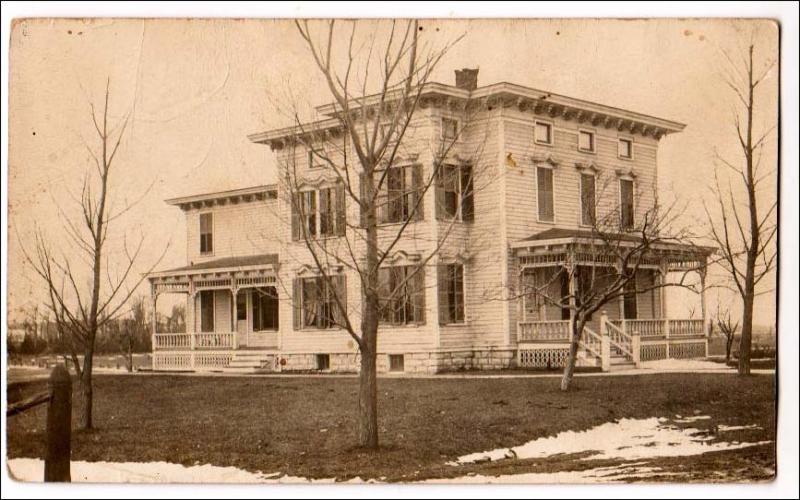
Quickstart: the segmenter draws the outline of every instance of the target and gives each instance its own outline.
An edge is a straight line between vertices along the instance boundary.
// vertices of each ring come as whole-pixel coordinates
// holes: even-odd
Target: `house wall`
[[[198,263],[225,257],[275,253],[280,249],[276,241],[281,222],[278,218],[278,204],[276,200],[263,200],[201,208],[190,209],[186,211],[186,229],[187,258],[189,262]],[[200,214],[211,212],[213,221],[213,252],[206,254],[200,254]]]

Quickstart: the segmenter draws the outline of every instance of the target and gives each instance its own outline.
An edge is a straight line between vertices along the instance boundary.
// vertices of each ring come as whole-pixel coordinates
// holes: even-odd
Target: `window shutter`
[[[300,213],[299,213],[302,201],[301,196],[298,192],[292,195],[291,212],[291,217],[292,241],[299,241],[301,236],[300,231]]]
[[[472,170],[472,165],[464,165],[461,167],[462,211],[462,221],[466,222],[470,222],[474,221],[474,196]]]
[[[444,325],[448,323],[449,314],[448,289],[448,265],[437,265],[437,282],[438,304],[439,325]]]
[[[362,173],[359,176],[359,193],[360,199],[363,203],[366,199],[367,194],[366,185],[366,175]],[[366,226],[366,217],[362,207],[359,207],[360,227],[365,228]]]
[[[332,282],[336,295],[341,303],[341,308],[336,307],[334,317],[337,324],[341,325],[345,325],[345,318],[347,314],[347,300],[346,279],[344,275],[332,277]]]
[[[345,236],[346,226],[345,195],[345,188],[343,182],[338,182],[335,190],[336,216],[336,235],[341,236]]]
[[[302,282],[300,278],[295,278],[293,281],[293,299],[292,303],[293,315],[293,327],[295,331],[302,329],[302,305],[301,301],[302,291]]]
[[[438,221],[446,218],[444,212],[445,197],[444,184],[444,166],[440,164],[434,165],[435,173],[435,216]]]
[[[422,165],[417,164],[412,167],[412,178],[414,193],[413,202],[416,207],[414,221],[420,221],[424,220],[424,205],[423,178]]]
[[[425,324],[425,268],[422,264],[414,277],[414,284],[413,288],[414,292],[414,306],[416,313],[416,322],[419,324]]]

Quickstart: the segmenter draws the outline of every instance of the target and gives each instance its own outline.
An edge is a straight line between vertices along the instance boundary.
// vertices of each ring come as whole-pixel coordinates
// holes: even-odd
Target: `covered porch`
[[[708,324],[705,295],[706,263],[710,249],[671,243],[655,243],[636,261],[634,277],[625,291],[591,316],[584,331],[579,356],[581,364],[610,369],[616,356],[618,364],[638,366],[641,361],[671,358],[705,357],[707,353]],[[554,367],[563,365],[567,355],[571,336],[570,321],[583,287],[601,287],[618,275],[617,253],[603,248],[607,240],[601,242],[588,231],[554,229],[513,244],[516,260],[518,287],[516,336],[520,366]],[[666,285],[681,280],[693,283],[697,299],[686,316],[669,314]],[[617,243],[621,247],[636,244],[636,237],[624,235]]]
[[[205,366],[226,366],[233,357],[233,351],[246,349],[273,350],[279,346],[279,305],[276,269],[278,260],[275,254],[216,259],[175,269],[153,273],[148,277],[151,287],[151,308],[155,318],[159,297],[163,294],[181,294],[186,296],[186,332],[157,332],[157,321],[153,321],[152,341],[154,361],[168,368],[193,369]]]

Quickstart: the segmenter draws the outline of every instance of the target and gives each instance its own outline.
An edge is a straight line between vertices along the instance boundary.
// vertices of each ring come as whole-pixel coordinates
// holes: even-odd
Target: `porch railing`
[[[610,320],[611,323],[629,334],[633,333],[637,333],[642,337],[661,337],[696,336],[705,334],[704,327],[702,319],[626,319],[622,320]]]
[[[524,321],[518,323],[518,342],[568,342],[570,339],[570,331],[569,320],[551,320],[549,321]]]
[[[230,332],[197,332],[195,333],[158,333],[153,336],[153,346],[154,350],[183,350],[206,349],[235,349],[237,345],[236,333]]]

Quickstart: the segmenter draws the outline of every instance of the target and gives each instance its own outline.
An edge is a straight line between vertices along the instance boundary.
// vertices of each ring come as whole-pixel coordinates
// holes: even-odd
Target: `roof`
[[[200,263],[191,263],[190,265],[153,273],[153,275],[186,274],[190,274],[205,271],[222,269],[241,268],[257,267],[269,265],[276,266],[278,263],[278,254],[262,254],[236,257],[227,257],[205,261]]]
[[[639,123],[661,130],[665,134],[679,132],[685,128],[685,124],[678,122],[598,103],[506,82],[502,82],[480,87],[470,92],[455,86],[429,81],[424,88],[421,95],[440,95],[458,99],[473,99],[506,98],[518,101],[545,104],[567,109],[579,110],[589,115],[595,115],[618,120],[618,123]],[[316,111],[326,118],[316,121],[247,135],[252,142],[266,143],[299,134],[324,130],[341,126],[341,122],[335,117],[339,109],[335,103],[328,103],[315,107]],[[358,100],[366,106],[380,101],[380,94],[374,94]],[[396,97],[400,96],[399,91],[395,91]],[[388,100],[393,99],[390,93]]]
[[[212,192],[173,198],[165,200],[167,204],[179,206],[195,203],[225,199],[252,197],[257,199],[272,198],[276,196],[269,196],[269,192],[273,191],[277,192],[277,187],[274,183],[270,185],[261,185],[231,190]]]
[[[569,242],[580,239],[585,240],[594,240],[598,239],[599,233],[595,231],[583,229],[559,228],[551,228],[526,238],[517,241],[511,245],[516,248],[527,247],[530,242],[546,242],[551,243],[561,240],[568,240],[559,242]],[[664,240],[655,242],[655,246],[659,247],[663,249],[700,252],[709,254],[714,252],[714,248],[705,246],[701,246]],[[635,233],[605,233],[609,239],[616,241],[634,242],[638,242],[642,240],[641,236]]]

